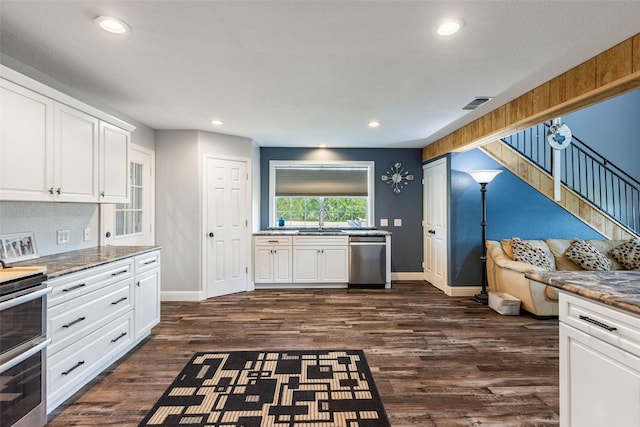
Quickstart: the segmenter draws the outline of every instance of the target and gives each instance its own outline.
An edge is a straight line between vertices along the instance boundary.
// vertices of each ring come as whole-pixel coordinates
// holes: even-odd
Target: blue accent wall
[[[564,116],[561,120],[569,126],[573,133],[585,143],[635,179],[640,181],[640,119],[640,90],[635,90]]]
[[[450,199],[450,264],[450,286],[462,286],[479,285],[481,281],[481,199],[480,186],[465,171],[477,169],[500,169],[504,170],[487,186],[486,201],[487,222],[486,235],[487,240],[499,240],[515,236],[525,239],[570,238],[599,239],[603,236],[543,195],[478,149],[462,153],[452,153],[451,158]]]
[[[262,229],[269,227],[269,161],[274,160],[324,160],[371,161],[375,162],[375,216],[377,228],[392,232],[392,272],[421,272],[423,256],[422,235],[422,178],[421,149],[318,149],[262,147],[260,151],[261,198],[260,223]],[[414,180],[397,195],[393,193],[387,184],[381,181],[380,176],[396,162],[400,162],[414,176]],[[389,227],[379,227],[379,218],[388,218]],[[393,219],[402,219],[402,227],[393,227]]]

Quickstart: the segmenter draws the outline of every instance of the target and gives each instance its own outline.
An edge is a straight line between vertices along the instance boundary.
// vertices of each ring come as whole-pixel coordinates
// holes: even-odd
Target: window
[[[115,230],[116,236],[121,236],[142,233],[143,197],[143,165],[138,163],[130,162],[130,202],[127,204],[117,204],[115,212],[116,218],[116,226]]]
[[[270,225],[276,225],[281,217],[287,227],[368,227],[375,223],[373,216],[373,190],[374,162],[335,162],[322,164],[300,161],[270,161]]]

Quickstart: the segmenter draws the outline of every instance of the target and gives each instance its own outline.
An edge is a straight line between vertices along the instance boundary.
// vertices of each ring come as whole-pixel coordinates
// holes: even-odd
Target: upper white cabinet
[[[48,193],[48,189],[52,187],[53,143],[53,130],[54,102],[50,99],[10,82],[0,79],[0,200],[22,200],[45,201],[51,200],[52,195]]]
[[[96,202],[98,193],[97,177],[98,165],[98,138],[99,120],[87,114],[62,104],[55,103],[55,125],[53,173],[52,195],[54,201],[85,202]]]
[[[100,202],[109,203],[128,203],[129,179],[129,172],[128,151],[130,135],[129,132],[104,122],[100,122],[100,155],[101,160],[100,165]]]
[[[0,200],[77,202],[92,203],[128,203],[129,177],[128,152],[131,132],[134,127],[12,70],[0,65],[0,151]]]

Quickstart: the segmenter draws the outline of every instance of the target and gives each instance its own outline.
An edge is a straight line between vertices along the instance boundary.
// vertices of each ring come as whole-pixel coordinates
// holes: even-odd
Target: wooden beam
[[[640,33],[602,53],[486,114],[446,136],[423,148],[421,161],[427,161],[453,151],[465,151],[496,139],[504,137],[546,121],[575,111],[640,87]]]

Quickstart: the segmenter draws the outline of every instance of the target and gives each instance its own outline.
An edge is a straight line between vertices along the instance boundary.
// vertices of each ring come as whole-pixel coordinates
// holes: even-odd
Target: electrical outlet
[[[399,227],[402,226],[402,219],[394,219],[393,224],[395,227]]]
[[[83,240],[85,241],[89,241],[91,238],[91,230],[89,227],[85,227],[83,231]]]
[[[380,219],[380,225],[381,227],[385,227],[388,226],[388,219],[384,218]]]
[[[69,243],[70,235],[70,231],[68,230],[58,230],[57,233],[57,245]]]

